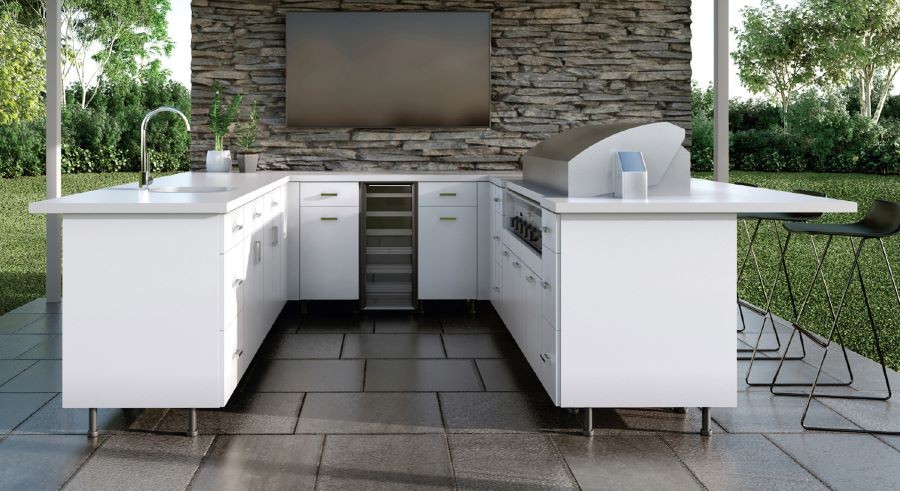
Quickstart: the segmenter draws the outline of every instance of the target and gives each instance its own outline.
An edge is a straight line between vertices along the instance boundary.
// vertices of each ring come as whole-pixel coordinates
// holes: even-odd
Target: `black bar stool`
[[[813,235],[823,235],[828,237],[826,244],[821,256],[817,270],[821,268],[834,237],[847,237],[853,253],[853,261],[828,335],[825,341],[815,341],[825,350],[809,392],[779,392],[775,390],[779,374],[786,358],[785,352],[773,377],[770,390],[774,395],[797,396],[808,398],[801,417],[801,424],[804,429],[854,433],[871,433],[891,435],[900,435],[900,431],[892,431],[846,428],[825,427],[805,424],[811,402],[817,398],[831,398],[855,400],[885,401],[891,398],[892,393],[877,326],[874,319],[866,290],[859,259],[864,246],[869,241],[877,241],[880,245],[888,275],[900,308],[900,296],[883,239],[897,234],[900,230],[900,203],[880,200],[876,200],[872,205],[863,219],[855,223],[837,224],[785,223],[784,228],[793,233]],[[838,324],[855,273],[858,278],[872,333],[875,348],[884,378],[886,392],[882,395],[816,394],[816,388],[825,385],[819,382],[828,353],[828,349],[836,335],[840,335],[842,329]],[[811,339],[817,339],[798,325],[794,324],[791,337],[798,331],[805,334]],[[859,239],[858,247],[854,242],[854,237]],[[815,285],[815,277],[809,288]]]
[[[744,316],[744,307],[762,316],[763,320],[754,348],[737,348],[738,353],[751,353],[750,356],[737,357],[741,360],[751,360],[751,365],[755,359],[774,361],[778,358],[757,358],[758,353],[769,352],[780,352],[782,345],[771,309],[778,283],[780,273],[784,273],[793,313],[796,319],[798,311],[792,285],[785,261],[785,257],[790,240],[790,232],[783,244],[778,227],[774,229],[774,238],[779,247],[781,271],[777,270],[771,287],[767,289],[754,247],[761,225],[765,221],[788,223],[789,222],[803,222],[820,218],[822,213],[753,213],[749,214],[738,214],[738,218],[742,224],[745,235],[748,239],[748,247],[739,268],[737,279],[739,283],[748,262],[752,258],[761,290],[767,305],[762,309],[741,299],[738,294],[737,303],[742,327],[736,332],[744,332],[746,328],[746,320]],[[776,343],[774,347],[764,348],[760,347],[762,337],[767,323],[771,324]],[[806,354],[804,341],[800,338],[801,355],[788,357],[788,360],[799,360],[804,358]],[[795,193],[818,197],[826,197],[823,193],[806,190],[794,190]],[[747,224],[750,220],[755,222],[751,233]],[[743,186],[758,187],[748,183],[735,183]],[[816,244],[811,240],[815,255],[817,255]],[[747,381],[750,383],[748,370]],[[758,384],[768,386],[768,383]]]

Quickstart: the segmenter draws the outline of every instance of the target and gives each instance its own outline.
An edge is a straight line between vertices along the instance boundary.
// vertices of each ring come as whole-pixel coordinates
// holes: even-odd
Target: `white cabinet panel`
[[[420,299],[477,299],[477,209],[473,207],[420,207],[418,223],[418,293]]]
[[[477,263],[478,273],[477,300],[489,300],[491,296],[491,278],[493,266],[492,252],[493,242],[491,238],[491,232],[494,212],[490,199],[490,190],[492,184],[485,182],[478,182],[478,228],[476,237],[478,252]]]
[[[300,183],[300,206],[305,207],[329,207],[340,206],[355,207],[359,206],[359,198],[360,192],[358,183],[354,182],[326,183],[324,182],[317,182],[313,183]]]
[[[559,215],[555,214],[544,209],[542,212],[542,243],[543,247],[548,248],[555,253],[560,253],[561,242],[560,239],[560,224]]]
[[[542,324],[541,332],[542,340],[540,360],[542,364],[541,370],[538,374],[540,380],[545,389],[555,404],[559,404],[559,385],[558,381],[559,373],[558,367],[559,357],[559,339],[560,333],[552,326],[545,319]]]
[[[248,229],[245,225],[245,215],[244,206],[232,211],[225,215],[224,220],[224,246],[221,252],[228,251],[237,244],[243,241],[249,233]]]
[[[239,312],[243,309],[244,303],[244,287],[246,275],[246,259],[244,255],[244,240],[230,249],[223,257],[225,274],[223,278],[224,284],[222,289],[223,293],[223,317],[224,321],[222,328],[235,321]]]
[[[540,374],[542,367],[540,356],[542,352],[542,336],[541,331],[543,324],[541,312],[542,296],[541,280],[540,276],[527,267],[523,265],[522,293],[520,297],[522,304],[522,311],[523,315],[520,319],[524,333],[524,342],[523,353],[536,374]]]
[[[300,211],[300,224],[301,236],[300,240],[301,300],[351,300],[359,298],[359,212],[357,207],[303,207]]]
[[[243,373],[240,363],[242,354],[238,346],[238,322],[236,318],[232,323],[227,326],[220,334],[223,375],[222,384],[223,391],[221,404],[224,406],[235,389]]]
[[[500,187],[490,182],[490,195],[491,203],[493,207],[495,212],[502,215],[503,211],[503,188]]]
[[[285,214],[286,220],[286,244],[285,253],[286,257],[287,293],[287,300],[300,300],[300,277],[301,273],[300,268],[300,222],[299,213],[300,209],[299,198],[300,182],[290,182],[287,186],[287,194]]]
[[[260,197],[249,203],[244,206],[244,219],[245,233],[248,237],[265,226],[265,202],[264,197]]]
[[[544,317],[551,325],[554,329],[559,330],[560,326],[559,301],[559,261],[560,255],[554,253],[545,247],[542,252],[541,263],[542,261],[542,287],[543,291],[542,300],[542,313]]]
[[[420,182],[418,185],[418,206],[477,206],[477,182]]]

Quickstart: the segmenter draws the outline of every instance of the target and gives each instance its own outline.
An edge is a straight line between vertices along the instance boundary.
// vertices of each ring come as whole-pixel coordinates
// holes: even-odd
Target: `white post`
[[[729,37],[728,0],[714,0],[714,125],[714,175],[716,180],[722,182],[728,182],[729,167]]]
[[[47,0],[46,5],[46,159],[46,192],[48,200],[61,196],[61,114],[63,90],[61,75],[61,0]],[[61,216],[49,214],[46,219],[46,302],[60,302],[62,293]]]

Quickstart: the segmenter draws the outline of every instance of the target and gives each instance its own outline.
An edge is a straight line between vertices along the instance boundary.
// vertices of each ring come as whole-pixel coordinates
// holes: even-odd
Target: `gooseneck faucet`
[[[184,122],[189,132],[191,131],[190,123],[185,114],[176,108],[163,106],[151,111],[145,117],[142,122],[140,135],[141,141],[141,168],[139,178],[139,188],[144,189],[149,188],[153,181],[147,148],[146,141],[146,132],[148,124],[156,115],[165,112],[170,112],[178,114]]]

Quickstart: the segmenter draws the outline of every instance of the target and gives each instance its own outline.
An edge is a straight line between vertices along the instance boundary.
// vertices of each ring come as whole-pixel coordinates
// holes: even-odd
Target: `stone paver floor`
[[[59,309],[38,300],[0,317],[0,489],[407,489],[889,489],[900,483],[900,437],[803,431],[799,421],[804,399],[772,396],[767,389],[744,384],[747,361],[738,362],[738,408],[713,410],[714,436],[699,437],[700,413],[695,407],[682,414],[667,410],[595,410],[595,437],[581,437],[578,415],[552,405],[491,307],[482,305],[474,317],[449,309],[420,316],[397,314],[299,314],[294,303],[286,308],[226,409],[200,411],[200,437],[184,438],[185,410],[99,410],[100,438],[91,441],[84,436],[87,410],[61,408],[61,326]],[[813,405],[811,416],[817,423],[849,427],[900,427],[900,404],[894,401],[863,404],[824,399]],[[878,390],[880,371],[874,363],[851,352],[858,389]],[[791,362],[784,375],[805,381],[820,355],[811,348],[808,361]],[[836,356],[825,368],[829,380],[842,380],[845,375]],[[754,364],[753,379],[771,377],[773,362]],[[738,347],[755,342],[756,323],[738,338]],[[891,371],[892,381],[900,388],[900,375]]]

